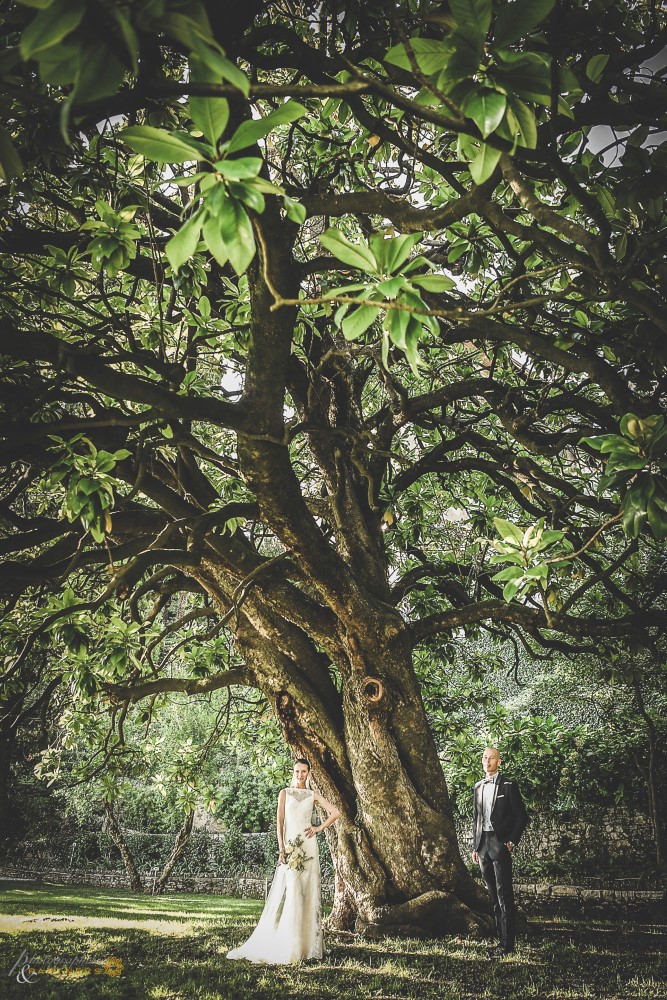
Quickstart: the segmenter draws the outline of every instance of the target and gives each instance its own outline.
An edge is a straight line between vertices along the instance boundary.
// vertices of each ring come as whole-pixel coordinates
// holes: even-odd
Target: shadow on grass
[[[48,1000],[135,1000],[292,1000],[339,1000],[345,998],[428,1000],[516,1000],[533,997],[548,1000],[632,1000],[667,996],[660,952],[665,944],[665,928],[604,924],[591,921],[532,921],[514,956],[497,961],[488,961],[485,943],[453,938],[431,941],[388,939],[376,943],[329,935],[326,960],[287,967],[256,966],[224,958],[228,949],[243,940],[261,911],[262,902],[191,894],[136,898],[125,891],[22,884],[0,886],[0,913],[13,916],[13,930],[3,934],[0,943],[0,996],[11,998],[31,995]],[[56,969],[36,975],[33,985],[19,984],[7,974],[24,950]],[[121,959],[122,975],[64,970],[64,963],[78,955],[99,962]],[[76,927],[64,922],[23,923],[25,916],[76,918]],[[123,919],[123,926],[97,926],[98,918]]]

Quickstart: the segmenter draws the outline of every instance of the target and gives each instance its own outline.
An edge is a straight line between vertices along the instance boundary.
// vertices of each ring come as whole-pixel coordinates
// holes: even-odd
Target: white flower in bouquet
[[[299,835],[292,840],[288,840],[285,847],[286,863],[289,868],[298,872],[304,871],[307,862],[311,860],[304,850],[304,839]]]

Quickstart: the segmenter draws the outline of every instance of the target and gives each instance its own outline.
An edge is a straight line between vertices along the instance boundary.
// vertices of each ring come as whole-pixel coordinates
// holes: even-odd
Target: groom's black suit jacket
[[[491,824],[498,838],[504,843],[509,842],[518,843],[528,821],[528,815],[519,790],[515,782],[499,773],[494,786],[494,798],[491,813]],[[483,815],[482,792],[484,785],[484,778],[474,785],[473,849],[478,850],[483,829]]]

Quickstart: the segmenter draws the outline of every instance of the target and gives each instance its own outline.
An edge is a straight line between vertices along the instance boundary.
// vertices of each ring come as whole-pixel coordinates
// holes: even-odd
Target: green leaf
[[[466,116],[473,119],[477,125],[484,138],[491,134],[498,127],[504,116],[507,103],[507,97],[499,92],[487,89],[472,91],[464,101],[461,107]]]
[[[202,233],[203,238],[209,251],[220,266],[224,266],[229,261],[229,254],[225,243],[221,234],[219,221],[217,217],[209,215],[203,226]]]
[[[492,576],[490,580],[501,582],[511,580],[515,580],[523,577],[524,573],[523,568],[516,566],[511,566],[503,569]]]
[[[263,159],[255,157],[247,157],[238,159],[217,161],[214,165],[216,170],[224,177],[229,180],[236,181],[253,178],[257,176],[262,168]]]
[[[194,255],[198,244],[203,220],[202,215],[206,211],[202,206],[189,218],[181,228],[167,243],[165,247],[165,252],[173,270],[176,271]]]
[[[610,58],[608,54],[598,54],[588,60],[586,68],[586,76],[595,83],[598,83],[601,79],[606,65]]]
[[[411,369],[415,376],[419,376],[422,363],[419,355],[418,348],[421,332],[421,324],[412,315],[408,322],[408,327],[405,338],[405,354]]]
[[[225,130],[229,117],[229,105],[227,99],[220,97],[198,97],[192,96],[189,100],[190,114],[195,125],[201,130],[208,141],[215,146]]]
[[[116,93],[126,73],[126,68],[102,39],[96,39],[81,48],[78,61],[78,71],[75,78],[75,85],[71,96],[77,100],[91,101]]]
[[[458,25],[472,28],[485,36],[490,28],[492,13],[492,5],[491,0],[449,0],[449,5]]]
[[[484,50],[485,33],[481,33],[472,27],[462,26],[452,33],[449,39],[452,49],[452,54],[443,73],[444,78],[443,85],[467,79],[477,74]]]
[[[414,37],[409,40],[410,46],[414,53],[415,59],[421,71],[427,76],[431,76],[443,68],[447,63],[452,53],[452,45],[448,40],[444,41]],[[403,43],[399,43],[386,53],[385,61],[400,68],[411,71],[410,59]]]
[[[307,216],[307,211],[305,206],[300,202],[288,196],[284,196],[284,206],[288,218],[299,225],[303,225]]]
[[[439,274],[430,274],[411,277],[411,284],[415,285],[427,292],[438,293],[450,290],[456,287],[454,280],[448,276]]]
[[[365,305],[358,308],[343,320],[342,325],[343,334],[347,340],[354,340],[361,336],[375,320],[380,311],[379,307]]]
[[[520,583],[513,581],[508,581],[503,589],[503,597],[508,604],[514,597],[517,593],[520,588]]]
[[[142,126],[131,126],[119,133],[119,137],[123,140],[136,152],[160,163],[184,163],[198,158],[195,149],[175,134],[162,129],[146,125]],[[205,158],[202,154],[201,159]]]
[[[392,342],[401,350],[406,350],[406,337],[410,316],[408,311],[396,308],[387,310],[387,315],[385,320],[385,324]]]
[[[262,118],[244,122],[237,128],[226,149],[230,152],[253,145],[261,138],[265,136],[280,125],[296,121],[308,113],[306,107],[293,100],[286,102],[277,109]]]
[[[121,7],[109,7],[108,11],[118,25],[128,55],[132,66],[132,72],[136,75],[138,72],[138,58],[139,44],[137,35],[130,20]]]
[[[13,143],[11,135],[4,127],[0,126],[0,176],[6,183],[23,173],[24,168],[20,156]]]
[[[245,183],[232,183],[229,187],[229,192],[231,196],[236,198],[245,204],[259,214],[263,213],[266,204],[264,196],[252,181]]]
[[[474,182],[478,185],[482,184],[491,177],[499,161],[501,155],[501,151],[493,148],[484,143],[479,152],[469,166],[470,172]]]
[[[667,536],[667,513],[654,500],[650,500],[647,506],[647,515],[649,525],[654,536],[657,540],[661,540]]]
[[[422,238],[422,234],[418,232],[403,236],[387,238],[382,234],[378,233],[370,237],[369,243],[380,271],[385,274],[392,274],[400,268],[408,259],[413,248]]]
[[[22,59],[26,62],[36,54],[57,44],[78,27],[82,20],[85,10],[85,5],[82,0],[57,0],[46,8],[41,10],[24,30],[19,43],[19,49]]]
[[[516,53],[505,50],[496,53],[501,67],[493,70],[493,78],[498,81],[512,94],[532,101],[539,104],[549,106],[551,102],[551,84],[550,57],[541,54],[529,52],[525,53]]]
[[[496,21],[494,32],[494,44],[500,48],[512,44],[533,31],[548,15],[554,7],[555,0],[516,0],[516,2],[505,2],[499,11]]]
[[[524,536],[524,530],[503,518],[494,517],[493,521],[497,531],[504,540],[513,542],[518,545],[522,544]]]
[[[328,250],[341,262],[368,272],[378,273],[378,266],[373,254],[367,245],[362,241],[358,244],[352,244],[336,227],[332,227],[319,237],[321,244]]]
[[[245,97],[249,97],[250,87],[250,82],[245,74],[233,63],[221,54],[221,52],[213,48],[203,40],[193,35],[190,40],[193,50],[201,61],[214,73],[220,78],[226,80],[242,92]]]
[[[534,113],[528,106],[517,97],[512,96],[509,101],[507,111],[507,124],[512,134],[512,138],[517,140],[518,144],[530,149],[537,148],[537,125]]]
[[[394,299],[406,285],[407,279],[401,274],[381,281],[375,286],[377,292],[384,297]]]
[[[254,257],[256,250],[254,235],[251,222],[244,208],[236,199],[229,197],[223,202],[222,207],[218,214],[220,233],[228,253],[230,261],[235,271],[239,275],[243,274]]]

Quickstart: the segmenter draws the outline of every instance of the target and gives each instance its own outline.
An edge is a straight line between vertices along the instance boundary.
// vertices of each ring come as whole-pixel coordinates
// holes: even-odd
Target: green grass
[[[667,997],[667,981],[663,964],[667,928],[650,925],[561,920],[530,921],[528,935],[520,941],[515,955],[495,963],[487,960],[485,943],[453,938],[429,942],[399,939],[370,942],[328,935],[326,960],[289,967],[254,966],[225,959],[226,951],[246,937],[261,911],[262,902],[189,894],[143,897],[120,890],[8,882],[0,884],[0,997],[87,1000],[285,1000],[339,1000],[345,998],[424,1000],[582,1000],[587,997],[614,1000]],[[32,984],[21,984],[7,974],[24,950],[56,967],[39,974]],[[99,961],[120,959],[124,967],[121,976],[65,971],[62,964],[77,957]]]

